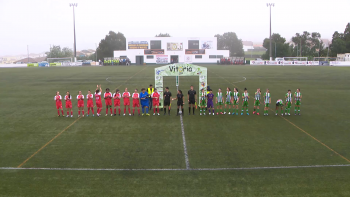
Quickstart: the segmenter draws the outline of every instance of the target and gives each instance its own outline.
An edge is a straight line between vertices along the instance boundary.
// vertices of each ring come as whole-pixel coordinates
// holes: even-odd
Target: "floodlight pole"
[[[74,34],[74,62],[78,61],[77,60],[76,57],[76,40],[75,25],[75,14],[74,7],[77,7],[77,3],[70,3],[70,7],[73,7],[73,20]]]
[[[267,3],[267,7],[270,7],[270,34],[269,38],[270,42],[270,51],[269,55],[270,57],[270,61],[272,61],[272,50],[271,35],[271,6],[274,7],[274,3]]]

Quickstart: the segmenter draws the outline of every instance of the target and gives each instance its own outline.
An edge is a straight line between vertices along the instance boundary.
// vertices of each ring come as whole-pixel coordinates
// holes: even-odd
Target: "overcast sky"
[[[256,43],[262,43],[263,39],[269,36],[269,10],[266,5],[267,1],[257,0],[243,0],[239,1],[231,0],[123,0],[112,1],[100,0],[0,0],[0,56],[26,54],[28,44],[30,53],[37,53],[49,50],[50,44],[73,47],[73,11],[68,3],[79,3],[75,10],[76,24],[77,50],[93,48],[110,31],[121,32],[127,37],[152,37],[159,33],[169,33],[174,37],[209,37],[231,31],[236,32],[240,40],[247,41],[252,41]],[[347,23],[350,22],[350,0],[334,0],[330,1],[320,0],[274,0],[275,5],[272,9],[272,32],[279,33],[288,40],[297,32],[307,31],[321,33],[322,38],[331,39],[334,31],[343,32]]]

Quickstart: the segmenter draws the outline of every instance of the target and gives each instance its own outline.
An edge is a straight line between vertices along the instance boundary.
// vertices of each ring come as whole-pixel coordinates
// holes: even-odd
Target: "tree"
[[[222,35],[218,34],[214,36],[217,37],[217,49],[220,50],[229,50],[230,52],[230,57],[244,57],[244,52],[243,47],[242,40],[238,39],[236,33],[232,32],[227,32]]]
[[[348,23],[345,28],[344,33],[340,33],[337,31],[334,32],[332,39],[332,43],[330,46],[331,56],[335,57],[338,55],[336,54],[346,53],[350,52],[350,24]]]
[[[126,50],[126,39],[124,35],[125,34],[119,33],[121,32],[116,33],[113,31],[109,31],[109,34],[104,37],[106,38],[101,40],[97,49],[97,58],[102,60],[103,58],[108,57],[114,57],[114,51],[117,50]]]
[[[165,34],[161,33],[160,33],[154,37],[171,37],[170,34],[166,33]]]
[[[298,33],[293,37],[292,36],[292,41],[296,46],[297,44],[300,51],[300,55],[302,58],[302,50],[303,46],[305,47],[307,43],[307,39],[308,41],[310,37],[310,33],[306,31],[305,30],[302,34]]]
[[[275,34],[275,33],[271,35],[272,43],[272,56],[276,58],[277,57],[286,57],[291,56],[291,49],[289,44],[287,43],[285,38],[280,36],[280,34]],[[269,38],[265,38],[263,42],[263,47],[267,49],[266,53],[261,57],[264,59],[269,59],[270,48],[269,47],[270,43],[270,39]]]
[[[72,49],[65,47],[62,49],[61,48],[59,45],[53,45],[53,46],[50,50],[50,52],[46,52],[47,57],[50,58],[58,58],[73,57],[73,53]]]

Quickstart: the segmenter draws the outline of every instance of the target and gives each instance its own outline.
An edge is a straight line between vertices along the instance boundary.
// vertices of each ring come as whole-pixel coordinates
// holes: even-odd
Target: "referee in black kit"
[[[189,116],[191,113],[191,106],[193,109],[193,115],[195,115],[195,110],[196,96],[196,92],[193,88],[193,84],[192,86],[191,84],[190,89],[188,92],[188,96],[189,110]]]
[[[172,94],[171,93],[169,90],[169,87],[166,87],[165,90],[164,95],[163,93],[164,99],[164,115],[166,115],[166,110],[167,106],[169,110],[168,114],[170,115],[170,110],[171,108],[170,103]]]

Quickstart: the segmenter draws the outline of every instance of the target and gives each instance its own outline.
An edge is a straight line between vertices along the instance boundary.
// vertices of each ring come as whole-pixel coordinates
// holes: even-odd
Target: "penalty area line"
[[[189,160],[188,155],[186,142],[185,135],[183,120],[183,118],[181,114],[180,117],[180,121],[181,125],[182,137],[183,141],[184,153],[185,157],[186,169],[189,170],[190,168]],[[182,113],[184,113],[183,111]]]
[[[0,170],[33,170],[64,171],[230,171],[251,170],[259,170],[280,169],[292,169],[313,168],[317,168],[338,167],[350,167],[350,164],[343,164],[339,165],[320,165],[298,166],[282,166],[260,167],[253,167],[231,168],[192,168],[186,169],[182,168],[178,169],[170,169],[172,168],[165,169],[159,168],[161,169],[126,169],[100,168],[27,168],[5,167],[0,167]]]

